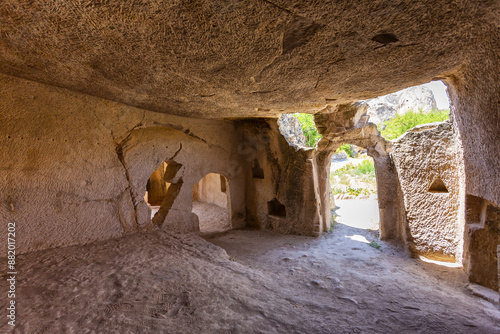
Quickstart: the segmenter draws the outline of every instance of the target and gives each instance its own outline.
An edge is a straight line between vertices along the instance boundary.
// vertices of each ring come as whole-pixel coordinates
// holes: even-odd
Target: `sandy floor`
[[[231,229],[231,225],[229,219],[229,215],[226,209],[218,206],[214,204],[197,201],[193,201],[193,212],[199,217],[199,222],[200,232],[205,233],[214,233],[228,231],[226,230]],[[158,206],[151,206],[151,217],[152,219],[160,207]]]
[[[16,333],[288,333],[498,333],[500,329],[500,312],[491,304],[468,294],[464,288],[465,277],[459,269],[443,268],[408,258],[403,250],[382,242],[380,250],[370,247],[367,242],[376,240],[372,232],[338,224],[334,231],[321,238],[277,235],[269,232],[244,230],[232,231],[208,239],[220,248],[195,235],[179,235],[162,232],[138,234],[88,245],[47,250],[18,257],[18,308]],[[0,324],[1,333],[10,332],[4,318]],[[0,308],[6,310],[6,298],[1,297]]]

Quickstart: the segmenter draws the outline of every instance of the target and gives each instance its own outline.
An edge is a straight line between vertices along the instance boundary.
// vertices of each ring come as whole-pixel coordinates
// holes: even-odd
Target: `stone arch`
[[[225,175],[217,173],[208,173],[193,185],[192,208],[192,212],[198,217],[198,231],[206,233],[226,231],[232,228],[231,200],[230,191],[231,186],[228,179]]]
[[[232,211],[230,215],[241,218],[235,224],[241,227],[244,223],[244,182],[243,175],[232,173],[234,167],[229,153],[216,145],[210,145],[201,139],[187,132],[173,127],[160,126],[136,129],[127,134],[120,145],[120,151],[121,161],[127,171],[128,189],[125,193],[123,202],[127,204],[120,208],[121,215],[128,216],[137,229],[148,229],[154,226],[182,232],[193,232],[198,230],[198,217],[192,213],[192,187],[205,175],[211,172],[224,175],[230,183],[234,181],[238,186],[238,191],[231,192]],[[171,186],[169,187],[171,202],[161,203],[162,209],[151,220],[151,209],[144,200],[147,182],[153,172],[165,163],[169,166],[165,173]],[[193,152],[197,152],[197,156],[193,160]]]
[[[316,114],[315,119],[318,130],[323,136],[318,145],[318,151],[316,155],[316,160],[318,167],[318,181],[322,198],[322,213],[324,217],[322,227],[324,232],[328,227],[328,222],[330,221],[329,174],[331,159],[336,149],[346,142],[366,149],[368,155],[374,159],[377,184],[380,224],[380,239],[390,239],[399,237],[397,218],[398,213],[397,209],[398,205],[395,197],[390,195],[398,188],[397,179],[392,162],[388,154],[390,143],[381,137],[375,124],[369,123],[366,113],[366,106],[360,103],[338,105],[336,110],[330,110],[326,113]]]

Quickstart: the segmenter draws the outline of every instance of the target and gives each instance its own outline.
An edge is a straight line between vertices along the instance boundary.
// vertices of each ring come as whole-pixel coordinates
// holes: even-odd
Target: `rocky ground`
[[[193,234],[183,235],[160,232],[132,235],[118,239],[78,246],[47,250],[18,257],[18,310],[15,330],[9,327],[3,318],[0,324],[1,333],[280,333],[498,333],[500,329],[500,313],[496,306],[469,294],[464,288],[466,278],[460,269],[440,267],[409,258],[403,249],[377,240],[373,232],[337,223],[333,231],[320,238],[279,235],[264,231],[236,230],[203,239]],[[5,311],[7,300],[2,296],[0,308]],[[376,241],[380,249],[370,246],[370,241]]]

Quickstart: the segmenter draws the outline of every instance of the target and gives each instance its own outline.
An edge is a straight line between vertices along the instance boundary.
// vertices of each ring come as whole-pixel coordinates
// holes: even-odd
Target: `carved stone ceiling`
[[[451,73],[467,62],[469,55],[481,45],[483,37],[495,28],[491,22],[491,13],[498,14],[498,1],[460,1],[440,0],[418,1],[324,1],[247,0],[241,1],[123,0],[119,1],[55,0],[5,0],[0,3],[0,72],[70,89],[159,112],[194,117],[218,118],[273,117],[282,112],[316,112],[328,105],[373,97],[425,82]]]

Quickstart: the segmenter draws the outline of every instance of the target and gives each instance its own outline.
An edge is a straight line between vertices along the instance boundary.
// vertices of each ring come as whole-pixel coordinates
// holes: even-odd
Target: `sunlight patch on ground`
[[[351,240],[365,243],[370,244],[370,243],[366,238],[366,237],[360,235],[354,234],[356,235],[348,236],[344,236],[347,238],[351,239]]]
[[[459,263],[447,262],[433,260],[426,258],[423,256],[419,256],[420,260],[421,260],[427,263],[430,263],[442,266],[453,268],[459,268],[463,266]]]

